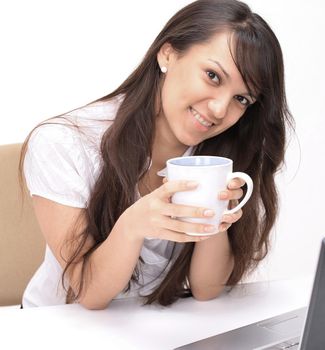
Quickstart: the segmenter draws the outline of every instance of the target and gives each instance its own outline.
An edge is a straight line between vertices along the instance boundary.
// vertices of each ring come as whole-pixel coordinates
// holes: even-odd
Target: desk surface
[[[245,284],[238,286],[230,293],[226,293],[212,301],[200,302],[190,298],[180,300],[171,306],[166,308],[159,306],[142,306],[141,301],[135,298],[117,300],[112,302],[106,310],[94,311],[87,310],[78,304],[24,309],[0,307],[0,322],[1,344],[7,344],[6,349],[112,349],[116,350],[123,349],[162,350],[171,349],[204,338],[236,328],[307,305],[309,300],[312,284],[312,279],[303,279]]]

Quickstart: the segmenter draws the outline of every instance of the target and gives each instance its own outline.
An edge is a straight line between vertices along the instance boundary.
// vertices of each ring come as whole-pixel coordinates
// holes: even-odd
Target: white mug
[[[194,190],[178,192],[172,196],[172,203],[186,205],[202,207],[214,210],[215,214],[212,218],[176,218],[180,220],[195,223],[211,224],[216,226],[216,231],[210,234],[218,234],[218,227],[224,214],[230,214],[235,212],[244,206],[251,196],[253,189],[253,182],[249,175],[242,172],[232,172],[233,166],[233,161],[227,158],[214,156],[191,156],[187,157],[180,157],[167,160],[167,177],[169,181],[176,180],[182,180],[195,181],[199,183],[198,187]],[[230,201],[224,200],[220,200],[217,198],[220,191],[226,190],[229,183],[233,178],[239,178],[245,180],[247,187],[247,191],[244,197],[237,206],[231,209],[227,209]],[[209,235],[206,233],[186,232],[189,235]]]

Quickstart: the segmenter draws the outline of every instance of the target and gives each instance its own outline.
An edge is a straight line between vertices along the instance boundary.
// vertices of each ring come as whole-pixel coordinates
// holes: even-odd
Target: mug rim
[[[203,167],[210,167],[208,168],[217,167],[225,167],[230,165],[233,164],[233,160],[229,158],[220,156],[199,155],[198,155],[192,155],[194,156],[176,157],[167,160],[166,163],[167,166],[185,167],[189,168],[190,167],[196,168]],[[193,158],[210,158],[228,161],[224,164],[220,164],[202,165],[188,165],[174,164],[173,161],[180,160],[188,159],[192,159]]]

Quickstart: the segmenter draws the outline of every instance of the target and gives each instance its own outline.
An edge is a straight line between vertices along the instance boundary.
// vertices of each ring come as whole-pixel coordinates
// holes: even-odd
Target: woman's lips
[[[200,126],[204,127],[204,130],[208,130],[210,128],[215,124],[211,122],[204,117],[197,111],[193,108],[191,107],[189,108],[190,112],[194,118]]]

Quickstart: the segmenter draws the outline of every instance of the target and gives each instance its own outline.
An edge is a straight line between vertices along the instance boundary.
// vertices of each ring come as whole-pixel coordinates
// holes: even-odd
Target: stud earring
[[[164,73],[168,72],[167,71],[167,67],[163,66],[161,68],[161,72]]]

